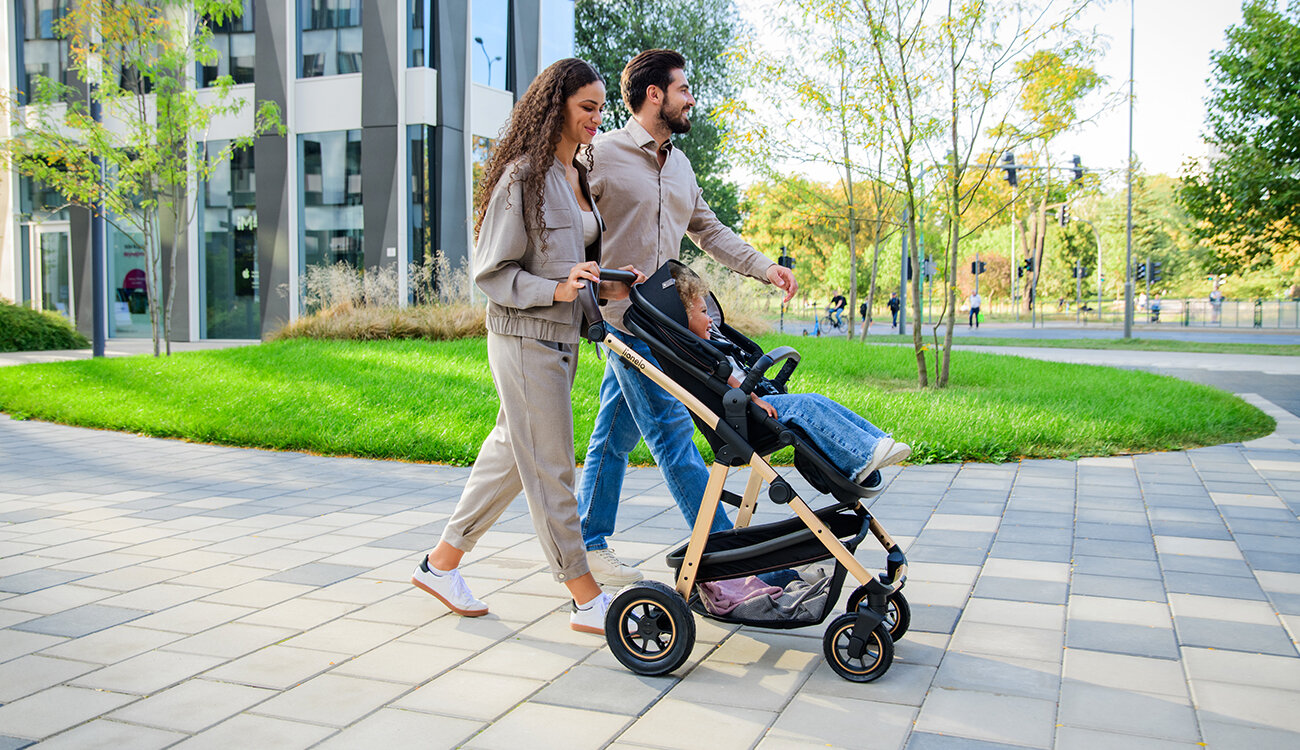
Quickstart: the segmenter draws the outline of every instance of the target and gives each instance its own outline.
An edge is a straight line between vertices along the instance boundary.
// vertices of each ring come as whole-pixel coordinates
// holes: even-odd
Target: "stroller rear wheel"
[[[824,635],[823,642],[824,655],[833,670],[843,678],[856,682],[871,682],[882,676],[891,667],[894,651],[893,642],[889,635],[886,624],[882,622],[872,629],[865,641],[853,637],[857,619],[857,614],[843,614],[834,619]]]
[[[904,637],[910,625],[910,607],[901,590],[889,595],[886,610],[884,614],[884,623],[888,629],[892,640],[896,642]],[[847,603],[846,612],[851,613],[856,612],[858,605],[866,595],[865,587],[858,587],[850,596]]]
[[[642,581],[625,587],[613,600],[607,612],[605,626],[606,639],[610,649],[619,662],[635,673],[652,676],[666,674],[680,667],[690,655],[695,642],[695,625],[694,616],[687,604],[673,588],[657,581]]]

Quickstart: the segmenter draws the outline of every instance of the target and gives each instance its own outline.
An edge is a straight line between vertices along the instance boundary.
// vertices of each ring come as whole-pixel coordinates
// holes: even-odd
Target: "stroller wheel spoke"
[[[685,602],[672,588],[657,582],[647,581],[630,586],[618,595],[612,603],[606,621],[606,640],[615,656],[625,666],[638,673],[649,675],[665,674],[677,668],[685,661],[694,645],[694,619]]]

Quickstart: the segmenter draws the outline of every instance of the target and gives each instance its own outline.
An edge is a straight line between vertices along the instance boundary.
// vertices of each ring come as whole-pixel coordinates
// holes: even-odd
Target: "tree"
[[[1280,262],[1289,267],[1300,246],[1300,7],[1293,3],[1284,8],[1278,0],[1250,0],[1243,5],[1243,23],[1227,30],[1227,48],[1212,54],[1213,88],[1207,108],[1205,140],[1213,154],[1203,162],[1190,161],[1183,167],[1184,182],[1178,197],[1196,223],[1195,234],[1212,246],[1223,271],[1239,272]]]
[[[575,8],[575,55],[592,63],[605,79],[607,88],[606,129],[620,128],[631,116],[621,99],[620,74],[626,63],[643,49],[671,48],[686,56],[687,72],[697,110],[689,133],[673,141],[689,157],[706,201],[724,225],[740,230],[739,189],[725,177],[730,166],[723,159],[724,128],[712,117],[715,109],[734,94],[734,81],[725,54],[742,26],[732,0],[577,0]],[[683,249],[694,253],[694,246],[684,238]]]
[[[13,122],[14,137],[0,143],[0,158],[63,195],[69,204],[80,206],[142,237],[151,328],[155,357],[164,341],[168,355],[178,251],[197,212],[197,191],[187,191],[191,177],[201,185],[236,148],[250,148],[254,135],[279,127],[278,108],[265,101],[255,112],[255,130],[213,154],[194,147],[216,117],[236,114],[247,102],[232,97],[230,75],[218,78],[205,105],[190,83],[196,66],[216,59],[208,24],[219,24],[242,12],[242,0],[77,0],[58,24],[56,32],[69,40],[70,64],[82,83],[79,89],[45,78],[37,78],[36,91],[26,93],[29,104],[20,108],[17,95],[10,91],[3,104]],[[162,247],[164,233],[170,236],[169,280],[162,282]]]
[[[840,229],[839,238],[830,244],[845,244],[847,284],[837,286],[848,289],[849,339],[855,335],[853,320],[857,310],[858,233],[864,217],[871,228],[875,248],[868,290],[875,290],[879,242],[893,209],[894,190],[880,173],[883,159],[880,137],[882,126],[872,62],[856,40],[861,24],[851,0],[784,0],[775,7],[764,36],[744,39],[731,52],[741,77],[754,89],[757,101],[731,100],[721,109],[731,133],[727,145],[745,164],[773,183],[785,182],[798,192],[806,182],[803,174],[791,174],[790,169],[833,170],[839,183],[833,191],[823,192],[822,217]],[[779,39],[766,49],[763,39]]]
[[[1044,85],[1039,68],[1059,60],[1066,50],[1082,54],[1093,49],[1094,37],[1072,30],[1073,23],[1090,0],[1047,0],[1035,3],[1007,3],[979,0],[956,3],[949,0],[938,34],[944,58],[943,84],[948,101],[946,114],[947,146],[943,185],[949,263],[946,278],[945,310],[935,327],[947,320],[935,379],[939,388],[948,384],[953,330],[956,320],[960,242],[1006,208],[1009,202],[1004,200],[991,211],[988,207],[988,177],[999,172],[994,165],[997,155],[1025,133],[1010,124],[1014,103]],[[1033,133],[1057,132],[1073,122],[1073,101],[1089,89],[1083,84],[1070,98],[1034,93],[1032,100],[1065,107],[1064,113],[1030,110]],[[990,274],[989,281],[1008,278]],[[974,222],[965,221],[973,213]]]

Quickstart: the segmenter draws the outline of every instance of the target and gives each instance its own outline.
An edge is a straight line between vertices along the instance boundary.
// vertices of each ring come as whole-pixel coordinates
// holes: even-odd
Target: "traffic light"
[[[781,254],[778,260],[778,265],[791,269],[794,269],[796,263],[794,258],[788,254],[786,246],[781,246]]]
[[[1063,227],[1067,226],[1070,220],[1068,209],[1068,205],[1063,204],[1060,207],[1058,216],[1060,225]]]
[[[1141,263],[1136,266],[1135,272],[1136,276],[1136,280],[1140,282],[1145,280],[1147,268],[1145,263]]]
[[[1084,171],[1081,165],[1081,157],[1077,154],[1072,157],[1072,162],[1073,182],[1081,182],[1084,175]]]
[[[1024,269],[1027,271],[1032,273],[1034,270],[1034,258],[1030,257],[1025,259],[1024,264]]]
[[[1150,261],[1150,270],[1151,283],[1159,283],[1162,278],[1162,262],[1158,261]]]
[[[982,261],[973,261],[971,264],[971,273],[974,275],[983,274],[986,270],[986,262]]]
[[[1018,187],[1017,171],[1014,153],[1008,151],[1002,160],[1005,173],[1005,177],[1007,181],[1012,188]]]
[[[1023,277],[1025,270],[1024,266],[1017,266],[1017,278]]]

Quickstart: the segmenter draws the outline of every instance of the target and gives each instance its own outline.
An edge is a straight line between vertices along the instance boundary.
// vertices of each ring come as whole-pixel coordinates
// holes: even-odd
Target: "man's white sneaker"
[[[570,628],[576,631],[603,635],[605,631],[605,617],[611,602],[611,597],[603,592],[593,600],[582,606],[574,605],[574,610],[570,618]]]
[[[428,565],[426,556],[411,576],[412,584],[434,596],[455,613],[468,617],[478,617],[488,614],[488,606],[473,596],[458,569],[454,569],[441,574],[433,572]]]
[[[621,587],[643,579],[643,574],[635,568],[627,565],[620,561],[611,548],[587,551],[587,561],[591,572],[596,581],[601,584]]]

